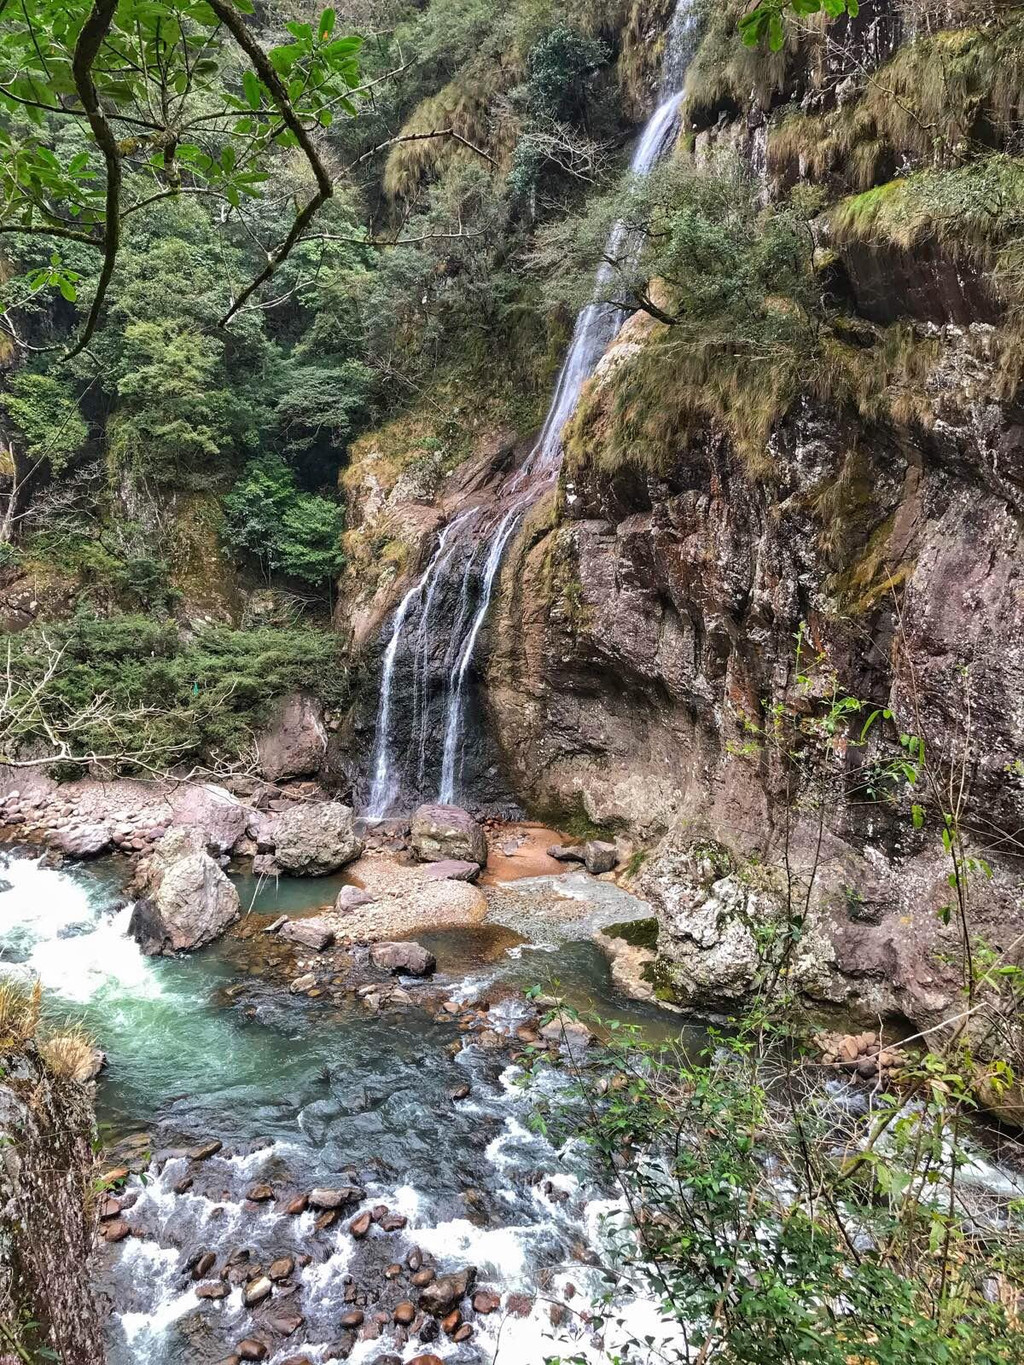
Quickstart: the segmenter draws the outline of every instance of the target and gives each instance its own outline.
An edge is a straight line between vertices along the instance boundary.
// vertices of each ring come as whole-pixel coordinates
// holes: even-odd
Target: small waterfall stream
[[[479,508],[458,515],[443,527],[435,550],[420,579],[403,598],[393,618],[383,661],[367,814],[382,819],[403,795],[424,796],[432,783],[439,800],[448,804],[458,799],[464,766],[472,665],[505,551],[527,510],[557,478],[562,458],[562,433],[577,405],[583,386],[625,320],[625,313],[600,297],[614,270],[612,262],[632,249],[626,224],[613,226],[595,279],[594,300],[580,311],[541,433],[528,457],[499,491],[491,509]],[[686,71],[693,49],[698,19],[694,0],[679,0],[667,34],[658,107],[645,125],[629,166],[632,176],[648,175],[669,149],[677,132]],[[431,745],[441,736],[440,771],[430,760]],[[438,642],[446,642],[441,667],[436,657]],[[434,694],[439,695],[440,707],[430,705]]]

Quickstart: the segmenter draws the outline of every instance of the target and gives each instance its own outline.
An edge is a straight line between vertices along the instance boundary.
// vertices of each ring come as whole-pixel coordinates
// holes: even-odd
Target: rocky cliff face
[[[66,1365],[99,1365],[106,1358],[103,1338],[89,1284],[88,1268],[94,1224],[90,1196],[94,1118],[88,1089],[79,1082],[54,1076],[47,1070],[33,1044],[4,1055],[0,1081],[0,1203],[0,1310],[16,1340],[24,1323],[34,1323],[26,1350],[44,1346]],[[5,1332],[4,1348],[13,1344]]]
[[[979,262],[947,248],[939,232],[920,250],[833,231],[825,214],[815,223],[816,258],[842,307],[856,370],[840,384],[807,383],[778,410],[757,453],[734,436],[726,411],[682,424],[657,469],[613,437],[619,374],[652,346],[658,324],[639,314],[625,327],[583,396],[559,490],[534,507],[505,560],[483,656],[483,707],[505,785],[527,808],[558,818],[575,812],[631,836],[649,851],[640,882],[660,915],[660,942],[680,997],[710,1006],[736,999],[754,978],[759,931],[785,901],[806,900],[807,923],[795,970],[807,996],[929,1023],[950,1007],[960,980],[955,923],[943,924],[950,865],[933,828],[915,829],[883,776],[904,733],[924,738],[933,809],[968,794],[967,835],[994,875],[975,877],[971,932],[1014,955],[1021,927],[1014,856],[1024,817],[1023,589],[1024,424],[1011,328]],[[762,181],[766,201],[798,180],[821,188],[850,174],[808,146],[792,153],[794,122],[832,119],[851,100],[853,122],[878,92],[865,77],[921,36],[967,20],[915,7],[880,5],[809,54],[797,45],[753,71],[746,56],[698,56],[688,150],[698,160],[722,145],[739,150]],[[820,771],[805,737],[840,694],[893,714]],[[892,175],[900,163],[878,152],[869,184]],[[733,405],[758,401],[738,389]]]

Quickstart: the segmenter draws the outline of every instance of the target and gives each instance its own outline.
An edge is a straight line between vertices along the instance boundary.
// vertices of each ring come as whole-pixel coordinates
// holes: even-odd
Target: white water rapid
[[[440,770],[434,787],[438,800],[448,804],[458,799],[464,766],[471,668],[506,549],[524,514],[557,476],[562,462],[562,435],[589,377],[625,319],[622,310],[600,299],[614,271],[611,262],[631,251],[627,228],[621,221],[612,228],[595,281],[594,300],[580,312],[541,433],[527,459],[499,493],[490,519],[482,508],[459,515],[445,526],[425,572],[401,602],[393,619],[383,662],[367,812],[373,818],[385,817],[401,796],[427,795],[431,746],[441,734]],[[685,75],[694,44],[697,20],[694,0],[679,0],[667,34],[659,104],[642,131],[629,168],[634,178],[648,175],[670,148],[678,130]],[[439,676],[440,712],[431,706],[431,673],[439,640],[448,642]],[[409,655],[402,679],[396,664],[402,654]],[[404,697],[396,702],[396,692],[406,682]]]

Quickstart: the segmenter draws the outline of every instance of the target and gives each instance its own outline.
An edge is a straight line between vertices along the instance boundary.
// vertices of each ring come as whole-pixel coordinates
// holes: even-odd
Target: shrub
[[[316,494],[299,491],[293,472],[277,457],[266,457],[251,463],[224,503],[226,513],[225,542],[232,551],[254,558],[268,577],[276,571],[319,587],[339,573],[344,561],[340,543],[345,521],[340,505]]]

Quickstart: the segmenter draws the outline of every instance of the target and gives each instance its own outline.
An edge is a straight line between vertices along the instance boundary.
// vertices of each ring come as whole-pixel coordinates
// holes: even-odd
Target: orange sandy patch
[[[547,854],[548,847],[572,842],[561,834],[540,824],[528,823],[496,823],[487,825],[489,852],[488,860],[479,880],[480,885],[494,885],[530,877],[562,873],[568,867]],[[507,853],[501,850],[504,844],[518,844],[514,851]]]

